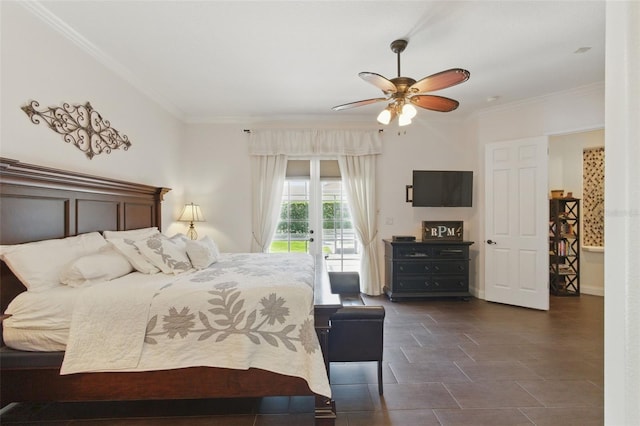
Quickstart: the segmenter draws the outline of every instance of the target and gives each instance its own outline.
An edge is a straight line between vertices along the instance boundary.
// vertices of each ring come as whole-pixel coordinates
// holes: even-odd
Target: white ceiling
[[[396,55],[390,50],[390,43],[397,38],[409,39],[409,45],[401,57],[402,75],[416,79],[447,69],[457,67],[469,70],[472,78],[463,84],[434,93],[459,100],[460,108],[446,115],[462,117],[483,108],[604,81],[604,53],[605,5],[603,1],[220,1],[54,1],[32,4],[28,7],[51,23],[116,72],[182,119],[190,122],[205,121],[322,119],[333,120],[369,118],[373,121],[385,104],[371,105],[338,112],[330,110],[335,105],[382,96],[382,91],[357,77],[360,71],[376,72],[390,78],[397,77]],[[444,113],[421,110],[420,115],[440,116]],[[573,53],[581,47],[590,47],[585,53]],[[487,102],[493,96],[499,96],[497,101]]]

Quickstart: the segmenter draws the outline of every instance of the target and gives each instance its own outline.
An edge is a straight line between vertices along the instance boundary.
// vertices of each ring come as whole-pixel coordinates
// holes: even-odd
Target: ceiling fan
[[[458,101],[441,96],[431,95],[424,93],[444,89],[467,81],[470,76],[469,71],[458,68],[449,69],[429,76],[417,81],[411,78],[401,76],[400,67],[400,55],[406,48],[408,41],[404,39],[399,39],[392,42],[390,46],[392,51],[397,54],[397,61],[398,77],[389,80],[381,75],[371,72],[362,72],[358,74],[361,78],[382,90],[386,97],[367,99],[336,106],[331,109],[337,111],[384,101],[390,101],[387,107],[378,116],[377,120],[382,124],[388,124],[397,116],[400,127],[409,124],[418,112],[413,105],[430,110],[442,112],[449,112],[455,110],[460,105]]]

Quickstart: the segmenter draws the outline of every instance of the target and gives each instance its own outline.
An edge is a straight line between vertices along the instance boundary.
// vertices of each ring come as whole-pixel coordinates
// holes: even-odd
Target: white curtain
[[[378,295],[382,293],[379,269],[378,252],[376,248],[377,230],[377,212],[375,194],[375,174],[376,155],[382,154],[382,141],[378,130],[301,130],[257,130],[250,133],[249,152],[260,166],[259,171],[254,169],[253,191],[254,195],[254,221],[253,226],[255,251],[264,251],[268,248],[277,223],[286,169],[287,156],[334,156],[338,158],[341,173],[351,211],[356,234],[363,246],[363,255],[361,261],[361,290],[368,295]],[[280,159],[282,164],[267,166],[262,158]]]
[[[361,283],[361,291],[369,295],[382,295],[382,287],[379,272],[379,263],[376,243],[377,239],[377,218],[375,181],[376,173],[376,155],[355,156],[351,155],[343,155],[338,157],[338,161],[343,182],[352,217],[353,224],[357,235],[363,247],[360,267]]]
[[[252,183],[252,235],[251,252],[266,252],[269,247],[278,222],[280,212],[282,195],[285,178],[287,159],[286,155],[262,155],[251,157]]]
[[[283,154],[288,156],[309,157],[316,155],[321,156],[381,154],[381,139],[378,131],[368,130],[256,130],[250,132],[249,149],[250,155],[276,155]]]

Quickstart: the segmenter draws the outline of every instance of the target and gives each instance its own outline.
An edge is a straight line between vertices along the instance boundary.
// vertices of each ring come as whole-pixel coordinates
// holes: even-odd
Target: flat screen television
[[[472,200],[473,171],[459,171],[413,170],[413,188],[412,206],[417,207],[472,207]]]

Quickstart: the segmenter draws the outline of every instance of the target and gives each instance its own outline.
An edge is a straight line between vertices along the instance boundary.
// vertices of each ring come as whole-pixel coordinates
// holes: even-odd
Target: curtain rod
[[[250,133],[253,132],[249,129],[243,129],[243,132],[246,133]],[[380,133],[384,132],[384,129],[378,129],[379,134]]]

